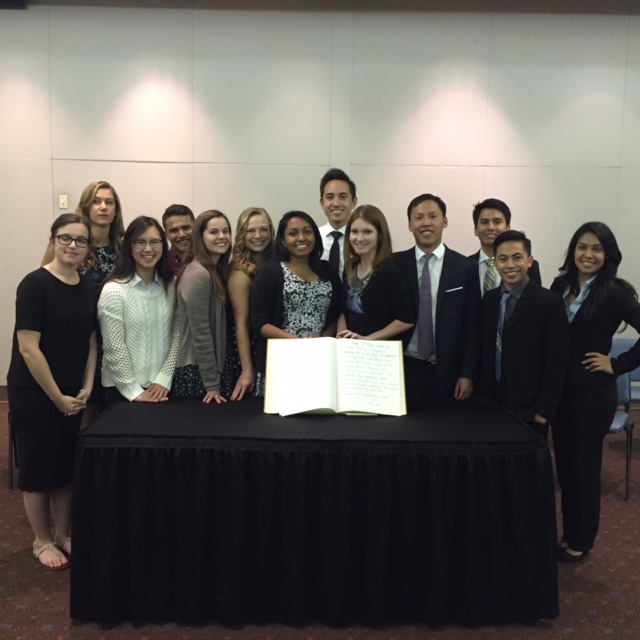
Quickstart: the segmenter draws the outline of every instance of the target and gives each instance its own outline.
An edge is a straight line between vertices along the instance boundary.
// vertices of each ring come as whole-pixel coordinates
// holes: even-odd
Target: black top
[[[96,291],[93,282],[82,276],[76,285],[65,284],[43,267],[26,276],[18,286],[16,301],[16,320],[13,338],[12,356],[7,380],[10,385],[33,388],[39,386],[32,376],[19,350],[16,331],[27,330],[41,333],[40,348],[47,361],[56,384],[61,388],[81,385],[87,363],[91,335],[95,328]]]
[[[346,305],[349,288],[349,284],[345,282],[343,286],[343,309],[348,329],[362,336],[367,336],[382,329],[395,320],[411,324],[415,322],[415,314],[406,283],[398,267],[392,259],[388,259],[379,265],[372,274],[370,280],[360,294],[363,309],[363,313],[359,313],[349,310]]]
[[[261,268],[252,285],[250,303],[252,333],[256,335],[258,340],[256,352],[256,371],[264,373],[266,366],[266,346],[267,340],[261,336],[261,330],[264,325],[271,324],[281,329],[283,325],[284,314],[283,303],[284,274],[280,261],[272,260]],[[336,270],[327,261],[320,261],[318,275],[323,280],[330,280],[332,287],[332,296],[325,322],[325,329],[333,323],[337,322],[340,311],[341,282]]]
[[[571,345],[567,383],[605,383],[613,381],[612,375],[602,372],[588,372],[582,363],[587,352],[610,354],[613,338],[621,323],[625,322],[632,326],[636,331],[640,332],[640,304],[630,289],[617,282],[611,282],[607,295],[587,317],[586,311],[590,305],[588,298],[584,301],[570,325]],[[615,376],[631,371],[640,365],[640,339],[631,349],[615,358],[610,359]],[[565,287],[560,277],[555,279],[550,289],[563,295]]]

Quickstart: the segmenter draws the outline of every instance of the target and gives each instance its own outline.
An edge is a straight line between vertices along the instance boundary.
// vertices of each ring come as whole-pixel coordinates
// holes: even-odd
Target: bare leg
[[[71,551],[70,528],[72,496],[72,486],[68,485],[50,493],[51,499],[51,507],[55,529],[55,541],[57,545],[70,555]]]
[[[26,514],[35,536],[33,545],[36,556],[43,565],[50,568],[59,568],[69,563],[66,557],[57,549],[52,544],[53,541],[49,525],[49,508],[50,494],[47,492],[23,492],[23,497]],[[40,553],[37,553],[44,547],[48,547]]]

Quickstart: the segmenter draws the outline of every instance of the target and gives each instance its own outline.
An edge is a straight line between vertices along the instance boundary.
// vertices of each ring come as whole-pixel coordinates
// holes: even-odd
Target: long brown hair
[[[258,264],[263,264],[273,258],[274,229],[272,221],[268,213],[265,209],[258,207],[251,207],[244,210],[240,215],[237,224],[235,241],[233,245],[232,256],[233,267],[241,271],[253,279],[257,273],[258,268]],[[257,215],[263,215],[267,222],[270,233],[269,243],[265,249],[259,253],[252,252],[246,245],[245,240],[248,226],[251,219]]]
[[[378,266],[392,255],[392,243],[389,228],[385,217],[381,210],[372,205],[362,205],[353,210],[347,222],[345,231],[344,254],[344,260],[347,282],[351,280],[356,267],[360,260],[359,256],[352,251],[350,240],[350,233],[352,224],[359,218],[363,219],[374,227],[378,233],[378,240],[372,267],[374,271]]]
[[[185,261],[185,266],[194,260],[198,261],[209,273],[213,286],[214,293],[222,302],[226,302],[227,294],[227,285],[230,268],[231,242],[225,253],[221,255],[216,264],[205,245],[203,236],[208,223],[213,219],[220,218],[224,219],[231,231],[231,226],[227,217],[221,212],[217,210],[207,210],[199,215],[195,220],[191,240],[191,251]],[[184,266],[178,275],[177,282],[178,284],[184,272]]]

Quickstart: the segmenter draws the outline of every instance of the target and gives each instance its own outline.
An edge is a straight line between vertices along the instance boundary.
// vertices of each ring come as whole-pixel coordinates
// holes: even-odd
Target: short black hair
[[[507,230],[496,237],[493,243],[494,257],[496,254],[497,250],[500,245],[506,242],[518,242],[522,243],[524,249],[529,256],[531,256],[531,242],[523,232],[515,230]]]
[[[443,200],[439,197],[435,195],[427,193],[428,194],[422,194],[412,199],[408,206],[407,212],[407,216],[410,221],[411,215],[413,209],[423,202],[428,201],[433,201],[438,205],[442,212],[444,217],[446,217],[446,205]]]
[[[477,227],[478,222],[481,211],[485,209],[495,209],[501,212],[505,218],[506,224],[510,226],[511,222],[511,211],[506,203],[498,199],[492,198],[488,198],[474,205],[472,216],[473,216],[474,228]]]
[[[165,229],[167,225],[166,222],[168,218],[175,216],[189,216],[192,222],[196,220],[193,212],[188,206],[180,204],[171,204],[165,211],[162,217],[162,224]]]
[[[320,195],[322,200],[324,193],[324,189],[328,183],[334,180],[344,181],[348,184],[352,199],[356,199],[356,185],[342,169],[334,168],[330,168],[323,176],[320,183]]]

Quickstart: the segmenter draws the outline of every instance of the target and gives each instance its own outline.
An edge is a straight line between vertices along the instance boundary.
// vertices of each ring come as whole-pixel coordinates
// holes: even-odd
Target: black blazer
[[[502,370],[505,380],[510,409],[522,420],[533,421],[536,413],[550,421],[554,418],[561,398],[569,357],[569,325],[562,298],[557,294],[541,287],[536,283],[530,280],[503,329],[502,342]],[[486,292],[482,301],[482,362],[480,391],[482,395],[498,400],[495,372],[495,348],[501,287]]]
[[[612,345],[612,340],[621,323],[625,322],[632,326],[636,331],[640,332],[640,304],[631,291],[618,282],[612,282],[608,294],[594,310],[590,317],[586,317],[588,298],[583,303],[570,325],[570,355],[567,382],[583,384],[607,383],[612,381],[612,376],[604,372],[588,372],[582,364],[587,352],[595,352],[609,355]],[[630,350],[612,359],[612,367],[615,376],[631,371],[640,365],[640,339]],[[564,286],[558,277],[552,284],[551,290],[563,295]]]
[[[527,274],[530,280],[542,286],[541,276],[540,269],[538,261],[534,259],[532,265],[529,269]],[[467,257],[474,260],[479,271],[479,263],[480,251],[479,251]],[[482,283],[479,284],[482,286]]]
[[[436,371],[439,389],[442,394],[452,397],[458,378],[465,377],[477,382],[479,373],[480,355],[480,306],[481,298],[477,265],[461,254],[445,247],[442,269],[437,296],[435,338],[436,360]],[[419,306],[419,289],[414,247],[406,251],[394,253],[393,258],[406,279],[417,319]],[[403,345],[406,350],[414,330],[413,328],[402,335]]]

